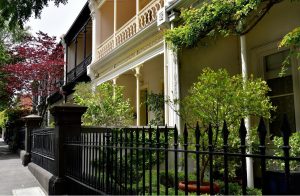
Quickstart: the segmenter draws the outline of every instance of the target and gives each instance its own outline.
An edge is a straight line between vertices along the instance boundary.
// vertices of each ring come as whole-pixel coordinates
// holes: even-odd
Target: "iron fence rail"
[[[53,128],[46,128],[42,129],[37,129],[32,131],[31,135],[32,139],[31,140],[32,143],[31,148],[31,158],[32,162],[40,166],[48,171],[52,173],[54,169],[54,151],[55,151],[54,147],[54,143],[55,137]]]
[[[182,135],[178,136],[177,128],[161,127],[154,128],[148,127],[126,128],[83,128],[80,136],[76,137],[69,137],[65,139],[66,168],[66,176],[70,179],[100,194],[120,194],[124,195],[139,194],[145,195],[150,194],[161,194],[168,195],[189,194],[190,181],[193,180],[195,193],[198,195],[202,192],[201,186],[205,184],[200,177],[204,174],[202,168],[207,167],[207,179],[209,186],[207,193],[212,195],[217,193],[226,195],[231,193],[229,189],[230,181],[229,168],[233,159],[239,164],[240,178],[241,194],[247,194],[246,161],[246,157],[252,157],[258,159],[260,163],[261,181],[262,194],[269,194],[268,185],[266,181],[268,160],[282,160],[284,164],[284,174],[285,194],[289,194],[294,193],[290,186],[290,161],[295,161],[300,162],[300,157],[291,157],[289,153],[290,149],[288,141],[290,134],[288,123],[285,119],[282,129],[284,144],[282,147],[283,156],[275,156],[266,153],[267,147],[265,144],[266,134],[266,129],[262,118],[257,131],[259,138],[259,144],[253,153],[247,153],[246,134],[247,132],[242,119],[239,131],[239,145],[235,148],[231,148],[228,139],[230,133],[225,122],[220,134],[223,136],[219,143],[215,143],[214,138],[214,132],[211,126],[205,131],[196,126],[195,130],[189,130],[185,127]],[[223,181],[224,185],[221,191],[215,185],[216,181]],[[196,177],[189,177],[194,173]]]

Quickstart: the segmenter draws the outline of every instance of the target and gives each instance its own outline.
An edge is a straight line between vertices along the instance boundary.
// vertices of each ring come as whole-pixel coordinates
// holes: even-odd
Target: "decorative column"
[[[77,59],[78,45],[78,40],[76,35],[75,42],[75,54],[74,69],[74,74],[75,78],[73,79],[75,79],[77,74],[76,71],[77,63]]]
[[[91,79],[91,80],[95,79],[95,75],[93,70],[91,67],[92,64],[98,60],[97,48],[100,43],[100,35],[101,21],[100,12],[98,8],[98,3],[94,0],[89,0],[89,7],[91,12],[92,28],[92,63],[88,66],[87,67],[87,74]]]
[[[27,116],[23,118],[25,122],[25,154],[22,160],[22,164],[25,166],[27,166],[31,161],[31,151],[32,143],[31,139],[32,131],[35,129],[40,128],[40,124],[42,121],[42,117],[37,115],[32,114],[32,115]]]
[[[68,64],[68,45],[62,37],[62,43],[64,50],[64,63],[65,61],[64,66],[64,85],[68,84],[67,83],[67,78],[68,66],[67,68]]]
[[[137,33],[140,27],[139,26],[139,0],[136,0],[136,31]]]
[[[136,112],[137,118],[136,125],[139,126],[140,126],[140,76],[141,78],[140,70],[141,66],[139,66],[135,68],[136,74],[135,73],[136,81]]]
[[[241,65],[243,81],[246,82],[248,78],[248,69],[247,56],[247,52],[246,37],[247,36],[244,35],[240,36],[240,43],[241,57],[241,61],[242,67]],[[251,188],[255,187],[254,186],[253,167],[253,159],[250,157],[246,157],[247,175],[247,186]],[[248,118],[245,118],[245,126],[247,130],[247,138],[248,138],[250,133],[249,133],[251,125],[250,124],[250,117],[246,117]],[[251,149],[247,152],[250,153],[251,153]]]
[[[116,46],[116,38],[117,24],[117,0],[114,0],[114,38],[113,36],[114,44],[114,49]]]
[[[87,27],[87,23],[84,28],[84,32],[83,30],[84,36],[84,61],[86,58],[86,37],[87,29],[86,25]]]
[[[116,77],[112,79],[113,85],[113,98],[115,98],[115,88],[117,84],[117,81],[118,77]]]
[[[84,107],[72,104],[65,104],[60,106],[55,106],[49,110],[54,117],[55,123],[55,127],[54,131],[55,139],[54,145],[55,150],[54,155],[55,163],[53,175],[55,176],[50,179],[49,186],[49,195],[57,195],[66,194],[66,183],[64,178],[65,174],[66,167],[65,162],[66,162],[65,157],[66,159],[65,152],[65,147],[64,142],[66,137],[80,137],[81,129],[81,117],[84,113],[88,107]]]
[[[174,104],[174,101],[179,99],[180,97],[180,86],[179,73],[178,56],[177,51],[173,50],[166,44],[165,47],[165,78],[165,99],[170,100],[170,101],[166,106],[165,104],[166,110],[166,114],[167,112],[165,123],[169,125],[169,126],[173,126],[176,125],[180,131],[181,124],[180,126],[180,118],[176,111],[180,110],[179,109],[179,104]],[[176,13],[172,13],[174,14],[170,16],[171,25],[171,29],[174,28],[174,24],[173,19],[174,21],[176,17]]]

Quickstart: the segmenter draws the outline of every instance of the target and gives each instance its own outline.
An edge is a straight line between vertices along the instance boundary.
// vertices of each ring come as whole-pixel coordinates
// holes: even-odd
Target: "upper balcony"
[[[68,31],[64,36],[65,48],[65,58],[66,62],[65,71],[65,85],[67,86],[71,83],[81,82],[87,78],[86,69],[87,71],[87,66],[91,63],[92,43],[92,21],[90,15],[90,11],[87,2],[77,17]]]
[[[149,0],[133,0],[127,1],[118,0],[114,1],[105,1],[99,9],[100,17],[100,29],[99,38],[97,50],[97,55],[96,59],[99,60],[103,58],[109,54],[115,49],[119,47],[139,33],[144,30],[156,21],[157,17],[157,13],[164,5],[164,0],[151,0],[149,3]]]

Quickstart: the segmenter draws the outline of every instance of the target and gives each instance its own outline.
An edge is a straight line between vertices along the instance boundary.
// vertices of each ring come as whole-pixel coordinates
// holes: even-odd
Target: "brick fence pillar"
[[[32,136],[32,131],[35,129],[40,128],[40,124],[42,121],[42,117],[37,115],[31,114],[33,115],[29,115],[23,118],[25,122],[25,154],[23,160],[22,158],[22,163],[24,166],[28,165],[29,162],[31,162],[31,154]]]
[[[84,113],[88,107],[84,107],[72,104],[65,104],[60,106],[55,106],[49,110],[54,117],[55,123],[55,128],[54,132],[55,138],[55,151],[54,155],[55,159],[55,167],[53,175],[56,176],[51,179],[49,186],[49,195],[56,194],[54,195],[66,194],[66,181],[64,180],[65,174],[65,164],[64,145],[65,137],[80,136],[81,128],[81,117]]]

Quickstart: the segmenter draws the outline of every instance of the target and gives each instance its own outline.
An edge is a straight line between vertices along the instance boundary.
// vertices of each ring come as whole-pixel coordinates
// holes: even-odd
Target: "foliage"
[[[7,88],[8,91],[16,96],[36,96],[47,97],[51,92],[59,90],[56,85],[56,81],[59,81],[63,74],[64,56],[63,49],[62,45],[56,43],[56,38],[48,36],[47,34],[42,32],[38,32],[37,37],[31,36],[26,36],[24,40],[19,44],[13,46],[10,51],[11,55],[14,60],[12,63],[4,66],[3,71],[8,75],[7,78],[8,83]],[[38,103],[34,102],[32,105],[37,106]]]
[[[262,1],[260,0],[251,0],[247,1],[243,0],[212,0],[203,3],[200,8],[182,9],[180,17],[183,22],[182,25],[170,30],[166,31],[165,36],[167,42],[172,44],[175,48],[192,47],[196,46],[197,42],[201,39],[207,36],[213,37],[219,34],[226,36],[230,34],[242,34],[245,29],[246,29],[247,25],[246,21],[247,17],[250,13],[258,8]],[[272,0],[268,2],[273,3]]]
[[[88,107],[87,111],[83,116],[83,121],[85,125],[102,126],[118,126],[131,125],[133,118],[133,110],[128,99],[125,99],[123,95],[123,87],[115,85],[108,83],[104,83],[98,86],[93,90],[91,83],[79,83],[75,88],[74,99],[75,103]]]
[[[65,4],[66,4],[68,0],[23,0],[21,1],[17,0],[13,0],[8,2],[4,0],[0,1],[0,11],[1,15],[0,22],[0,27],[2,28],[5,24],[9,24],[10,29],[14,29],[16,28],[23,27],[23,24],[34,14],[35,17],[40,17],[41,12],[44,7],[48,6],[48,2],[53,1],[57,7],[60,3]]]
[[[153,112],[154,118],[150,120],[149,125],[164,125],[164,95],[162,94],[156,94],[152,92],[147,95],[147,99],[146,101],[148,108],[149,111]]]
[[[7,109],[0,112],[0,127],[4,127],[8,122],[12,123],[29,114],[29,111],[25,109],[18,107],[10,107],[12,108],[7,108]]]
[[[225,119],[229,129],[235,129],[239,126],[241,118],[245,118],[248,116],[261,116],[268,119],[270,118],[270,110],[274,110],[274,108],[271,104],[269,98],[265,96],[269,89],[265,81],[251,77],[244,81],[241,75],[229,76],[228,72],[224,69],[220,69],[216,71],[206,67],[198,78],[198,81],[193,84],[189,91],[189,95],[185,97],[181,104],[182,109],[180,113],[184,120],[191,125],[198,121],[199,121],[202,126],[207,128],[210,123],[211,123],[213,127],[219,128],[221,127]]]
[[[300,54],[299,50],[300,44],[300,27],[297,27],[284,36],[280,43],[278,47],[280,48],[287,47],[285,48],[290,48],[288,56],[285,59],[282,65],[282,69],[280,73],[280,76],[283,76],[285,73],[288,65],[289,67],[291,60],[292,57],[300,58]]]
[[[190,128],[195,129],[196,122],[199,122],[201,133],[201,140],[202,150],[207,150],[208,142],[208,137],[207,130],[209,125],[212,124],[213,136],[213,148],[221,148],[223,143],[222,134],[220,133],[224,120],[226,121],[229,132],[229,140],[230,149],[236,149],[240,143],[239,134],[239,128],[241,119],[250,116],[263,117],[269,119],[270,117],[270,111],[275,110],[266,94],[269,90],[269,89],[265,81],[251,77],[244,81],[241,75],[230,76],[226,70],[222,69],[215,71],[207,67],[198,78],[198,81],[193,84],[189,91],[189,94],[182,101],[178,100],[180,104],[180,111],[177,111]],[[207,155],[203,155],[201,159],[201,180],[203,180],[208,162],[208,158]],[[232,163],[230,164],[230,174],[235,175],[234,168],[238,164],[234,162],[234,159],[231,159]],[[189,143],[193,144],[195,141],[194,132],[189,134]],[[217,168],[217,163],[221,161],[217,159],[213,162]],[[252,133],[250,139],[255,139]],[[194,148],[194,145],[189,145],[193,148]]]
[[[290,157],[300,157],[300,132],[296,131],[290,136],[289,141],[290,142],[289,144],[291,148],[290,151]],[[275,156],[279,156],[283,157],[284,156],[284,152],[282,148],[283,144],[283,138],[281,137],[275,136],[273,139],[274,147],[275,145],[274,154]],[[272,159],[270,160],[268,160],[268,164],[267,165],[269,169],[284,170],[285,165],[284,162],[285,161]],[[290,161],[290,170],[295,171],[299,170],[300,168],[298,161]]]
[[[4,110],[0,112],[0,127],[2,127],[3,128],[8,120],[8,118],[6,110]]]
[[[9,64],[14,61],[14,60],[10,54],[10,53],[9,49],[12,45],[17,44],[27,35],[27,31],[22,29],[16,28],[13,30],[9,30],[7,25],[6,25],[2,28],[0,28],[0,110],[2,110],[9,106],[11,103],[12,92],[9,92],[7,88],[8,82],[7,77],[8,77],[7,73],[3,70],[6,64]]]

